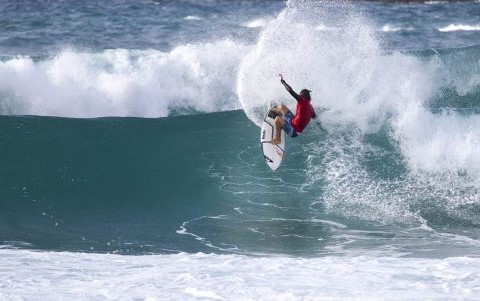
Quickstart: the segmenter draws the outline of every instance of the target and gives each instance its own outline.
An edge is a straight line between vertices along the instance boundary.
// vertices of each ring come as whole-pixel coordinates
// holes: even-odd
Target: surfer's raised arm
[[[300,96],[287,84],[283,78],[282,74],[279,74],[280,80],[280,81],[285,87],[288,92],[298,101],[299,101]]]

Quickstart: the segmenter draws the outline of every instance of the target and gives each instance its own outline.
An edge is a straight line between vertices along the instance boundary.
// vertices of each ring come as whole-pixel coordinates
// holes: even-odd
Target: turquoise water
[[[328,134],[314,129],[300,138],[288,142],[288,154],[279,172],[271,172],[263,162],[258,141],[258,128],[240,111],[225,112],[154,119],[122,118],[72,119],[67,118],[2,116],[2,240],[11,247],[64,251],[102,252],[132,254],[213,252],[223,254],[278,254],[312,256],[366,252],[372,251],[424,257],[471,255],[477,254],[478,208],[471,200],[477,197],[476,189],[462,185],[467,175],[460,175],[448,184],[458,189],[438,187],[445,179],[431,175],[427,178],[411,176],[395,143],[384,130],[359,137],[354,129],[331,129]],[[348,173],[333,176],[329,173],[342,173],[348,168]],[[462,238],[471,238],[471,242],[462,242]]]

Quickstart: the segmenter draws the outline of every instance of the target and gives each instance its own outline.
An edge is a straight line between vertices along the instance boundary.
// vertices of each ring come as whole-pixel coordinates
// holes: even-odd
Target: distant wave
[[[425,1],[425,4],[433,5],[440,4],[449,3],[449,1]]]
[[[268,25],[269,20],[264,18],[260,18],[258,19],[257,19],[247,22],[243,24],[244,27],[253,28],[262,28]]]
[[[385,24],[381,29],[382,32],[394,32],[407,31],[411,31],[416,30],[412,27],[408,27],[406,28],[398,26],[387,24]]]
[[[196,21],[203,20],[203,18],[195,15],[190,15],[185,17],[184,16],[184,20]]]
[[[455,24],[450,24],[450,25],[438,29],[438,31],[443,32],[464,31],[480,31],[480,25],[473,25]]]

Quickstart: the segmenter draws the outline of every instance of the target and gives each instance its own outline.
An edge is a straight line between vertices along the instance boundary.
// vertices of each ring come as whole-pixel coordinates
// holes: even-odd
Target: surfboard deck
[[[274,171],[279,167],[281,163],[285,153],[285,133],[282,129],[281,134],[281,143],[277,145],[274,145],[270,143],[274,136],[275,132],[274,118],[279,115],[270,108],[264,118],[263,123],[262,121],[261,135],[260,139],[262,151],[265,161],[270,168]]]

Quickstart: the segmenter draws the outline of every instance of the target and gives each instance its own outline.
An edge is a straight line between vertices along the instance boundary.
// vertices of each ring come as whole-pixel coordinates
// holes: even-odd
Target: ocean
[[[345,1],[161,0],[63,1],[0,0],[0,300],[480,300],[480,3],[476,1],[422,1],[416,2]],[[259,142],[261,121],[270,103],[284,103],[293,110],[296,102],[279,82],[279,72],[297,92],[303,88],[312,90],[312,102],[326,132],[310,124],[298,138],[287,140],[286,155],[280,168],[273,173],[264,162]]]

